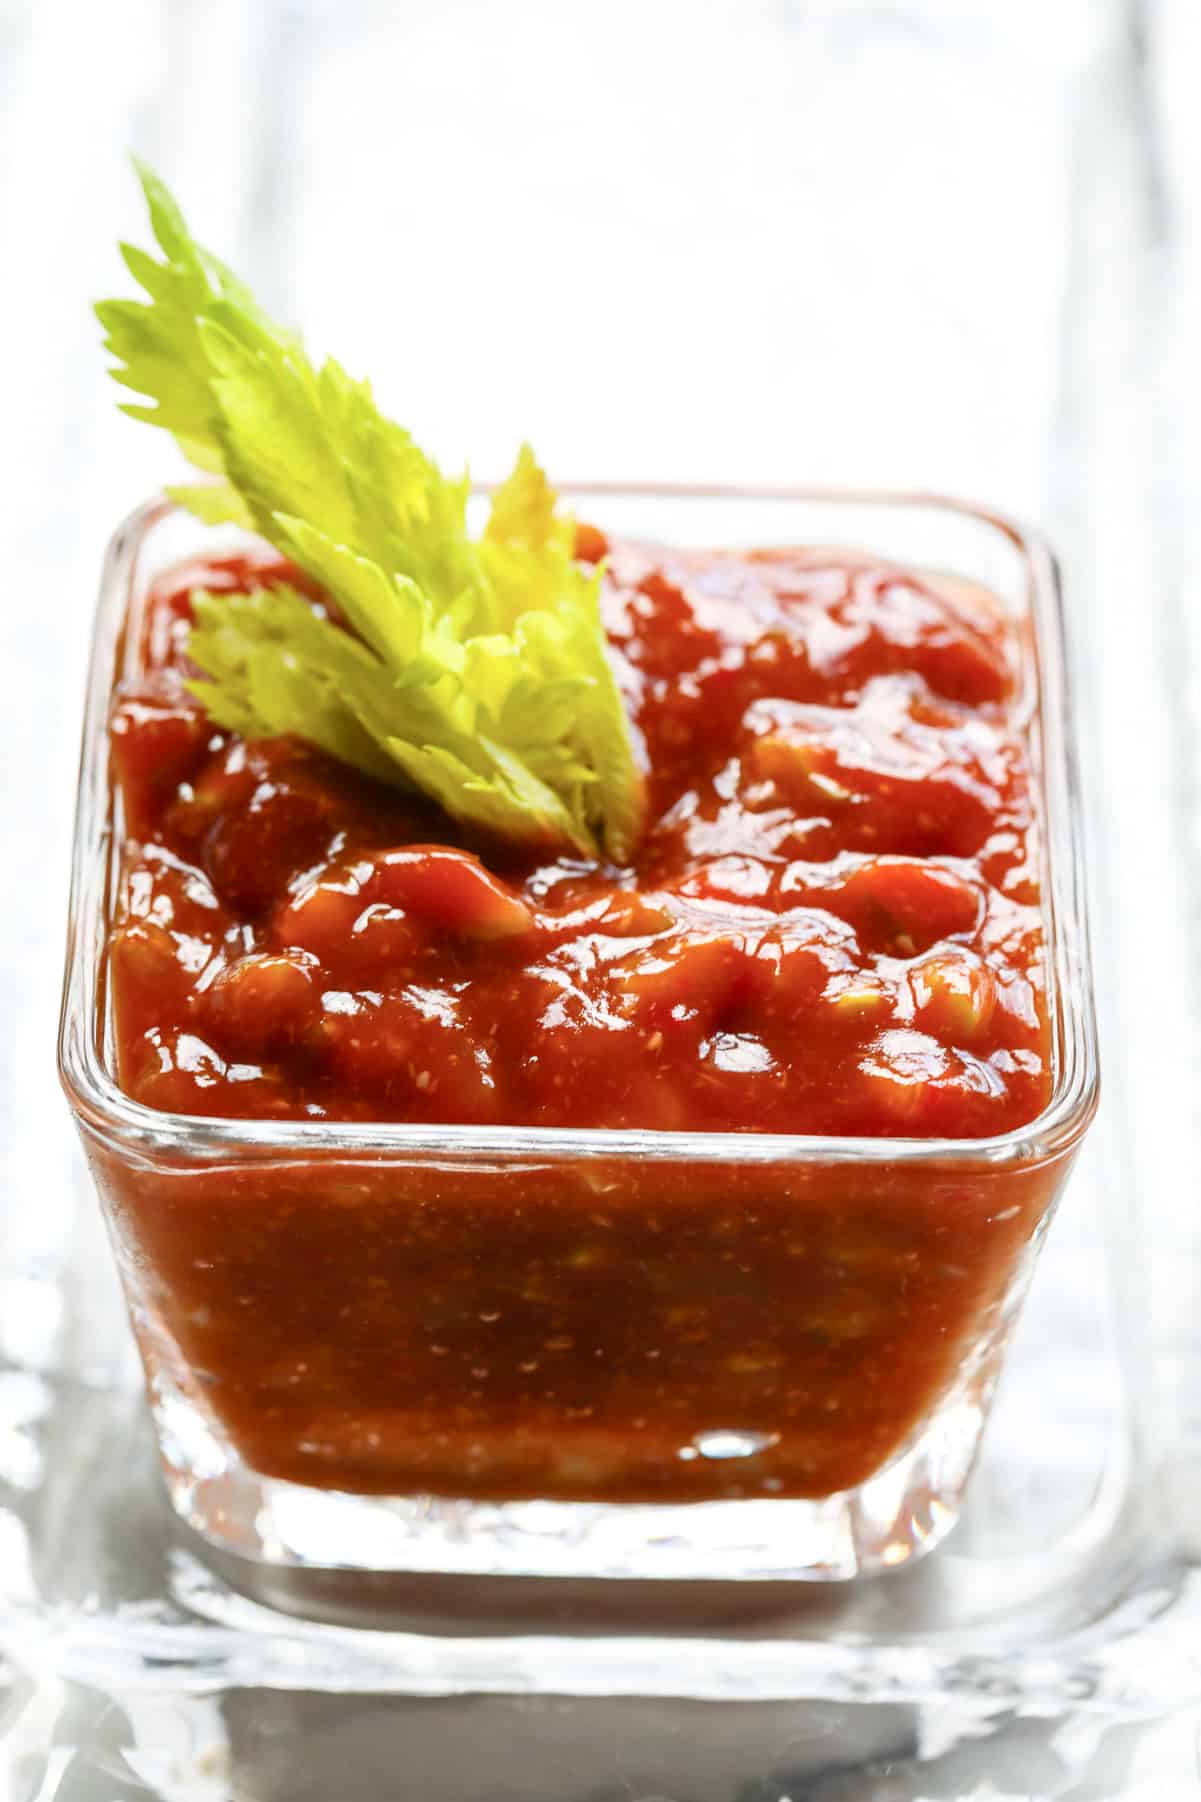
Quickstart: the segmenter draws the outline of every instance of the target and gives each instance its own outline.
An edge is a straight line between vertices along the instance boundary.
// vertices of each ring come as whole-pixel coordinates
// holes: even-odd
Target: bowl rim
[[[370,1162],[567,1163],[596,1159],[728,1164],[986,1167],[1028,1166],[1064,1156],[1077,1145],[1097,1108],[1099,1071],[1083,852],[1082,800],[1073,721],[1061,576],[1044,533],[985,506],[928,492],[766,485],[575,480],[558,485],[566,499],[775,503],[833,509],[928,510],[992,529],[1018,551],[1024,569],[1030,660],[1038,697],[1029,721],[1045,869],[1042,900],[1057,1079],[1046,1107],[1029,1123],[996,1136],[949,1139],[638,1129],[444,1125],[325,1121],[255,1121],[164,1112],[135,1101],[118,1086],[102,1047],[105,995],[105,955],[115,842],[107,726],[129,595],[147,539],[169,517],[187,517],[163,494],[141,503],[116,529],[106,548],[92,640],[84,715],[58,1053],[59,1077],[82,1130],[130,1158],[193,1164],[363,1159]]]

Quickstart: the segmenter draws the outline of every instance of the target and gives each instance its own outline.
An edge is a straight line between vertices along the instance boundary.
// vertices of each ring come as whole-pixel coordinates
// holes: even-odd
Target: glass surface
[[[103,959],[119,823],[108,787],[107,704],[114,677],[131,668],[139,613],[157,571],[219,538],[159,504],[138,513],[114,540],[101,595],[83,765],[61,1064],[105,1210],[145,1368],[167,1487],[177,1513],[237,1587],[302,1612],[383,1618],[403,1603],[382,1581],[389,1573],[588,1579],[834,1579],[902,1565],[937,1544],[955,1523],[1000,1364],[1052,1208],[1096,1099],[1096,1062],[1077,836],[1076,797],[1055,570],[1044,544],[1008,523],[944,501],[764,491],[578,489],[575,509],[607,530],[680,544],[839,544],[991,587],[1015,614],[1024,658],[1018,701],[1039,783],[1054,1075],[1050,1104],[1030,1127],[984,1141],[842,1140],[808,1136],[456,1128],[221,1121],[166,1115],[131,1101],[116,1088]],[[639,1282],[696,1243],[695,1270],[675,1273],[673,1299],[685,1308],[713,1283],[712,1232],[726,1233],[733,1267],[764,1288],[771,1263],[789,1257],[819,1265],[831,1199],[851,1209],[857,1257],[886,1265],[881,1294],[903,1293],[905,1260],[928,1259],[958,1209],[966,1255],[945,1254],[949,1325],[916,1412],[885,1385],[873,1430],[897,1450],[880,1470],[878,1454],[837,1484],[823,1477],[843,1429],[818,1418],[777,1434],[772,1416],[710,1418],[704,1357],[693,1349],[671,1363],[672,1399],[684,1424],[666,1456],[687,1464],[688,1502],[601,1502],[614,1437],[626,1459],[652,1405],[636,1387],[624,1413],[605,1412],[604,1373],[620,1360],[671,1358],[649,1326],[645,1344],[608,1343],[596,1317],[626,1326],[649,1312]],[[513,1232],[519,1214],[526,1267],[554,1292],[553,1332],[599,1338],[597,1395],[556,1426],[545,1466],[546,1501],[489,1501],[489,1477],[508,1455],[506,1430],[439,1453],[394,1402],[363,1419],[341,1373],[354,1367],[353,1322],[372,1309],[421,1310],[421,1282],[451,1283],[458,1321],[495,1321],[488,1243]],[[237,1429],[204,1347],[235,1310],[230,1270],[249,1271],[255,1307],[272,1320],[277,1358],[239,1381]],[[288,1286],[262,1222],[284,1200],[312,1240],[331,1306],[318,1344],[307,1321],[290,1322]],[[316,1358],[341,1406],[282,1433],[277,1419]],[[355,1495],[322,1484],[323,1462],[353,1470]],[[805,1305],[836,1310],[841,1297],[835,1273]],[[424,1227],[419,1260],[406,1247],[406,1227],[418,1210]],[[391,1250],[367,1272],[365,1239]],[[176,1250],[176,1223],[187,1220],[188,1254]],[[487,1357],[488,1325],[467,1357]]]

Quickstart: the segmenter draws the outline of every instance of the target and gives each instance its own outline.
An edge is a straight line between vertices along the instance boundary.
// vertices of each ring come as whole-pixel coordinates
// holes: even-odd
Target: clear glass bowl
[[[1014,613],[1024,660],[1018,706],[1039,782],[1054,1081],[1048,1108],[1026,1129],[990,1139],[954,1141],[233,1121],[169,1115],[134,1103],[117,1087],[105,963],[120,805],[109,784],[108,699],[141,638],[131,629],[156,573],[179,559],[229,544],[159,501],[141,509],[113,538],[102,583],[85,726],[60,1066],[105,1212],[143,1361],[167,1488],[178,1516],[238,1586],[279,1605],[324,1615],[389,1609],[388,1574],[494,1577],[777,1579],[846,1577],[903,1564],[939,1542],[956,1520],[1005,1347],[1051,1212],[1096,1102],[1097,1064],[1079,840],[1079,813],[1057,571],[1040,538],[984,511],[929,498],[578,485],[569,492],[577,514],[612,532],[685,545],[841,544],[992,589]],[[790,1254],[812,1265],[838,1217],[841,1240],[871,1266],[878,1307],[905,1309],[905,1269],[937,1260],[947,1334],[925,1350],[922,1383],[899,1397],[883,1383],[859,1466],[830,1493],[841,1423],[816,1418],[782,1429],[755,1394],[753,1351],[734,1340],[723,1349],[747,1362],[747,1409],[711,1417],[704,1355],[665,1343],[646,1308],[648,1280],[670,1267],[676,1306],[710,1295],[716,1269],[781,1296],[777,1272]],[[411,1370],[391,1405],[365,1415],[353,1390],[357,1334],[365,1316],[411,1322],[433,1289],[452,1296],[456,1352],[466,1370],[497,1352],[490,1251],[514,1237],[546,1301],[548,1336],[599,1335],[595,1405],[560,1416],[540,1443],[545,1499],[490,1501],[487,1481],[514,1448],[528,1467],[532,1448],[504,1430],[445,1445],[413,1409]],[[670,1371],[673,1472],[687,1471],[689,1501],[604,1502],[607,1461],[644,1441],[650,1490],[664,1436],[644,1433],[654,1390],[634,1382],[615,1406],[606,1379],[619,1357],[623,1367]],[[250,1361],[236,1398],[205,1365],[205,1346],[240,1305],[239,1329],[253,1338],[255,1314],[273,1323],[270,1367]],[[299,1227],[324,1270],[330,1305],[320,1331],[290,1310],[286,1265],[274,1252]],[[306,1406],[313,1360],[321,1360],[324,1416]],[[879,1339],[846,1340],[845,1358],[869,1363]],[[840,1297],[808,1286],[804,1305],[836,1313]],[[330,1465],[355,1471],[354,1487],[329,1488]],[[184,1219],[189,1256],[173,1228]]]

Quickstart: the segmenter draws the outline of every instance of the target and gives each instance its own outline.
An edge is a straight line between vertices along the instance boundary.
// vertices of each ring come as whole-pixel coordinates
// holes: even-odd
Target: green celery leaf
[[[215,721],[248,737],[294,732],[371,775],[418,787],[467,824],[517,840],[564,844],[622,862],[632,857],[644,819],[644,781],[609,657],[599,609],[600,574],[574,562],[574,529],[528,445],[495,495],[482,537],[468,532],[468,478],[448,478],[405,430],[378,410],[370,388],[331,359],[315,366],[298,336],[271,323],[233,273],[194,241],[171,195],[148,169],[138,168],[161,258],[124,246],[125,262],[147,299],[104,301],[97,307],[120,384],[142,398],[124,410],[173,434],[189,461],[222,480],[169,491],[205,522],[249,525],[317,581],[337,605],[335,621],[291,587],[198,598],[189,651],[205,677],[192,685]]]
[[[205,523],[212,525],[233,524],[247,530],[254,530],[254,521],[244,501],[230,484],[223,482],[205,482],[193,484],[175,484],[167,486],[165,492],[170,500]]]

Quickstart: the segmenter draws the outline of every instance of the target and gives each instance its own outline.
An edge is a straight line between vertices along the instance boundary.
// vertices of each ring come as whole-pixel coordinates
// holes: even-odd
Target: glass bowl
[[[304,1610],[341,1609],[344,1577],[400,1575],[729,1580],[843,1578],[903,1565],[940,1542],[957,1518],[1005,1348],[1049,1219],[1097,1100],[1097,1062],[1080,847],[1079,808],[1057,568],[1040,537],[981,509],[923,497],[576,484],[566,491],[576,514],[609,532],[686,546],[840,545],[991,589],[1014,615],[1022,666],[1015,708],[1032,757],[1042,840],[1053,1094],[1030,1126],[986,1140],[845,1139],[792,1135],[255,1122],[166,1114],[133,1102],[117,1085],[105,966],[121,808],[110,782],[106,723],[113,684],[135,669],[138,618],[156,574],[182,558],[229,548],[229,539],[155,500],[118,529],[105,561],[84,738],[59,1065],[105,1213],[143,1363],[167,1489],[178,1516],[253,1594]],[[502,1268],[520,1273],[522,1306],[539,1318],[546,1357],[587,1337],[597,1373],[588,1391],[557,1398],[549,1376],[527,1425],[475,1408],[469,1436],[422,1408],[422,1358],[456,1359],[466,1388],[504,1365]],[[865,1398],[857,1439],[815,1393],[805,1350],[816,1322],[835,1335],[842,1379]],[[787,1409],[755,1343],[755,1313],[767,1307],[792,1335],[788,1376],[815,1399]],[[287,1276],[299,1243],[324,1276],[321,1319],[296,1304]],[[745,1374],[745,1404],[712,1413],[713,1357]],[[726,1325],[716,1345],[689,1338],[689,1312],[719,1291]],[[540,1472],[536,1497],[504,1501],[507,1460]],[[237,1334],[247,1348],[235,1381],[213,1347]],[[615,1471],[634,1468],[638,1500],[610,1500]],[[848,1331],[847,1267],[856,1280],[860,1317]],[[672,1501],[649,1499],[669,1463]],[[390,1336],[397,1353],[382,1371],[377,1349]],[[933,1298],[940,1330],[922,1335]]]

